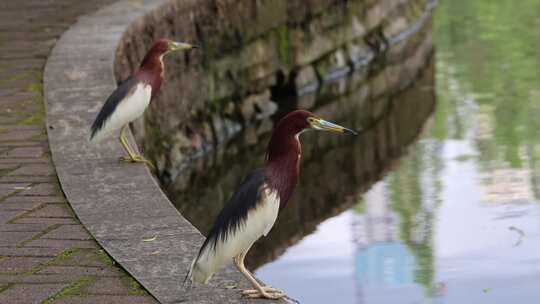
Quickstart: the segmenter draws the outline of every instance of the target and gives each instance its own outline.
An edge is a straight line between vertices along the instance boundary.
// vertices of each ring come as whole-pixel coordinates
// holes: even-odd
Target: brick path
[[[50,155],[44,124],[44,112],[42,96],[42,74],[46,59],[56,40],[80,15],[92,12],[101,6],[116,1],[112,0],[81,1],[77,0],[19,0],[0,2],[0,304],[33,303],[155,303],[154,299],[150,296],[128,275],[113,263],[111,259],[103,252],[74,215],[60,189]]]

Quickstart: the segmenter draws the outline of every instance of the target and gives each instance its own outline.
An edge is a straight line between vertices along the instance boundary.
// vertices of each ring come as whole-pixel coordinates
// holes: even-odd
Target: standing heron
[[[131,147],[125,135],[125,130],[129,123],[142,115],[148,106],[151,100],[156,96],[160,89],[164,73],[163,57],[170,52],[180,50],[187,50],[196,48],[196,46],[186,43],[171,41],[167,39],[161,39],[156,41],[146,54],[138,70],[118,86],[116,90],[109,96],[92,124],[91,129],[90,141],[98,142],[112,135],[120,129],[119,141],[128,155],[120,158],[121,161],[136,162],[143,162],[153,167],[152,163],[150,162],[141,155],[136,154],[135,150]]]
[[[354,131],[326,121],[305,110],[298,110],[290,113],[280,120],[272,134],[267,150],[265,166],[252,172],[242,183],[219,214],[206,239],[192,263],[186,278],[194,282],[206,284],[214,274],[226,263],[232,260],[239,271],[248,279],[255,289],[244,290],[243,295],[254,298],[280,299],[286,296],[282,291],[266,286],[261,286],[244,265],[244,258],[254,242],[262,236],[266,236],[273,226],[277,218],[279,210],[283,209],[290,198],[296,185],[299,174],[299,162],[301,155],[300,134],[309,129],[342,133],[356,134]]]

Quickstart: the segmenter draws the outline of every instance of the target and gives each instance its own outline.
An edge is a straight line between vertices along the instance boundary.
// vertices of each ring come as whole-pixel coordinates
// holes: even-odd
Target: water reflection
[[[435,270],[433,238],[433,229],[436,211],[440,205],[441,184],[440,177],[442,166],[440,156],[441,146],[437,141],[424,141],[412,148],[406,161],[402,162],[396,170],[384,180],[376,184],[364,197],[364,207],[360,209],[356,208],[352,220],[352,227],[356,248],[355,262],[357,275],[357,288],[362,291],[362,299],[367,303],[391,303],[405,296],[413,303],[419,299],[444,295],[447,285],[443,282],[435,282]]]
[[[376,104],[385,109],[377,120],[373,119],[368,128],[358,136],[332,136],[328,134],[311,132],[303,135],[302,142],[301,178],[291,201],[282,212],[270,234],[256,243],[247,256],[246,262],[252,269],[276,258],[291,245],[313,232],[319,223],[350,208],[367,188],[382,177],[391,167],[394,161],[407,151],[407,146],[417,139],[426,120],[433,111],[435,103],[433,87],[434,79],[433,65],[429,63],[413,86],[397,95],[387,95],[371,100],[364,93],[370,86],[363,84],[351,88],[351,77],[334,83],[330,87],[349,87],[351,93],[335,97],[333,103],[326,103],[314,110],[320,115],[344,125],[356,127],[376,114],[371,105]],[[248,130],[243,137],[232,143],[212,158],[202,159],[198,166],[178,177],[174,184],[168,185],[168,192],[172,194],[175,203],[180,212],[205,234],[225,202],[242,178],[251,170],[261,165],[269,134],[258,137],[250,134],[256,130]],[[364,94],[362,99],[357,97]]]
[[[281,214],[275,227],[267,238],[261,239],[248,254],[249,265],[256,267],[272,260],[283,252],[286,248],[314,230],[317,225],[325,219],[340,213],[356,204],[366,190],[392,168],[395,161],[407,151],[407,147],[417,139],[423,128],[425,122],[434,110],[435,102],[433,87],[434,73],[432,65],[428,65],[420,78],[416,80],[414,86],[396,95],[388,97],[389,112],[356,137],[333,138],[316,134],[309,134],[303,138],[303,152],[300,181],[292,201]],[[339,121],[342,125],[351,125],[358,121],[356,113],[365,113],[365,107],[361,107]],[[331,112],[327,109],[323,112],[327,115]]]
[[[305,303],[513,303],[538,303],[540,276],[540,262],[539,145],[540,94],[537,88],[540,81],[540,48],[537,42],[540,35],[540,2],[484,1],[451,0],[441,2],[434,19],[434,33],[436,48],[437,108],[428,134],[416,144],[388,176],[374,186],[348,210],[318,226],[314,233],[289,249],[280,259],[259,269],[256,273],[266,281],[282,286]]]
[[[320,224],[316,231],[289,249],[276,261],[258,268],[256,274],[271,284],[282,286],[290,293],[306,303],[326,303],[332,301],[339,303],[394,303],[402,301],[405,295],[421,300],[425,295],[434,296],[444,292],[444,283],[435,281],[432,226],[435,212],[440,202],[441,185],[439,176],[443,163],[439,157],[440,145],[436,140],[407,148],[408,144],[415,140],[432,112],[435,101],[433,87],[434,70],[429,65],[414,86],[393,97],[392,111],[363,135],[369,141],[359,140],[357,148],[344,147],[353,152],[348,160],[356,166],[341,171],[340,175],[347,175],[349,171],[364,177],[363,172],[373,167],[374,158],[365,158],[366,154],[377,155],[380,151],[377,144],[383,139],[396,138],[406,139],[401,144],[399,151],[383,158],[374,157],[384,165],[376,168],[379,172],[374,179],[355,179],[347,182],[357,193],[352,197],[331,197],[332,201],[350,199],[349,210]],[[377,183],[366,195],[361,194],[390,169],[394,169],[387,179]],[[407,161],[395,163],[403,153],[408,153]],[[300,205],[306,203],[305,197],[310,195],[304,192],[299,195],[302,199]],[[262,244],[274,242],[272,234],[269,239],[260,240]],[[276,226],[276,230],[284,229],[281,224]],[[373,137],[368,134],[378,134],[382,137]],[[393,140],[388,140],[387,145],[392,146]],[[329,158],[328,163],[332,164],[334,158]],[[301,223],[296,223],[297,227],[301,227]]]

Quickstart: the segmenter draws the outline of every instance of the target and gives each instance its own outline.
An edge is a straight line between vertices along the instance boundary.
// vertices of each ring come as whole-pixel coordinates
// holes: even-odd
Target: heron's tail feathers
[[[189,271],[188,271],[184,280],[184,286],[186,286],[188,282],[192,283],[194,282],[198,283],[207,284],[215,272],[214,269],[208,267],[209,265],[208,261],[200,256],[196,257],[191,264]]]

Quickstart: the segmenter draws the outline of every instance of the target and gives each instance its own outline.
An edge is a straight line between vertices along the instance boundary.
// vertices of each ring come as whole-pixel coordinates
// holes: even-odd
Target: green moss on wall
[[[288,25],[283,25],[278,27],[275,31],[275,32],[277,39],[277,50],[279,58],[281,62],[287,65],[291,65],[291,56],[290,49],[289,30],[287,26]]]

